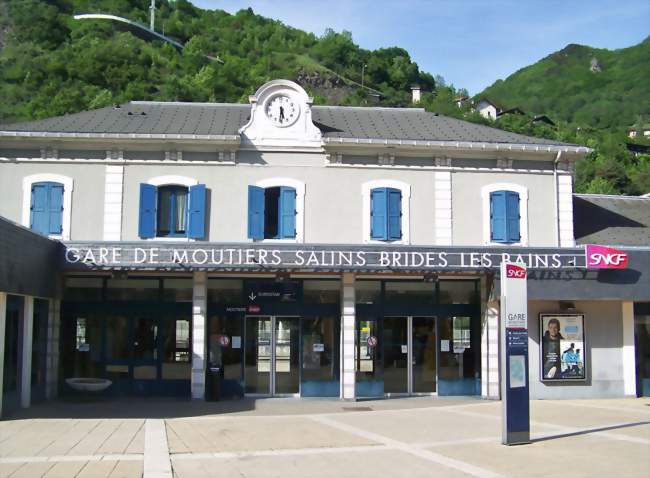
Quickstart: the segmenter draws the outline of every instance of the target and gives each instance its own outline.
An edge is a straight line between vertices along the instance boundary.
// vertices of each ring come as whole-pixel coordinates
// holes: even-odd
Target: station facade
[[[504,259],[528,266],[531,398],[615,397],[638,394],[635,352],[635,306],[639,317],[650,300],[649,244],[624,249],[627,268],[590,269],[588,251],[575,243],[572,177],[575,164],[591,150],[586,147],[519,135],[432,114],[418,108],[365,108],[314,106],[301,86],[283,79],[260,86],[247,105],[136,102],[60,117],[0,127],[0,273],[0,317],[4,317],[3,410],[73,392],[66,379],[110,379],[107,394],[209,398],[217,380],[221,398],[248,396],[338,397],[345,399],[418,395],[470,395],[499,398],[499,266]],[[572,347],[553,381],[544,364],[540,314],[583,315],[582,355]],[[584,375],[570,377],[574,360]]]

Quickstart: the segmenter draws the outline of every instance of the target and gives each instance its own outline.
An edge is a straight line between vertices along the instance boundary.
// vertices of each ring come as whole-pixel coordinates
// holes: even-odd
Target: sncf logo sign
[[[506,264],[506,277],[511,278],[526,279],[526,268],[513,264]]]
[[[586,245],[586,254],[587,268],[594,269],[623,269],[628,267],[628,255],[624,252],[616,249],[603,246],[593,245]]]

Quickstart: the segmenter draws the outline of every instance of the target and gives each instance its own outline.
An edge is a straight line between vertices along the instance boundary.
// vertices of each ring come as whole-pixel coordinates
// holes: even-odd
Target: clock
[[[274,96],[273,96],[266,102],[265,111],[267,117],[275,126],[282,127],[290,126],[292,124],[298,119],[300,109],[297,101],[284,94],[279,94]]]

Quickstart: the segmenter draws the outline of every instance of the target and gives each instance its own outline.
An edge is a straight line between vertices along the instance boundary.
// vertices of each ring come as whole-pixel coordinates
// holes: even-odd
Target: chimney
[[[412,94],[412,102],[413,104],[417,104],[420,102],[421,98],[421,90],[420,85],[415,84],[411,86]]]

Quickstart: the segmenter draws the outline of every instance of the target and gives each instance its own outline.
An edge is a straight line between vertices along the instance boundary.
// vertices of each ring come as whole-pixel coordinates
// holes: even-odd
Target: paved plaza
[[[0,477],[192,477],[427,477],[591,477],[595,476],[650,477],[650,399],[533,401],[531,405],[532,444],[512,447],[501,446],[501,402],[483,400],[414,398],[343,403],[337,400],[273,399],[211,403],[156,399],[130,399],[90,403],[57,402],[38,405],[0,422]]]

